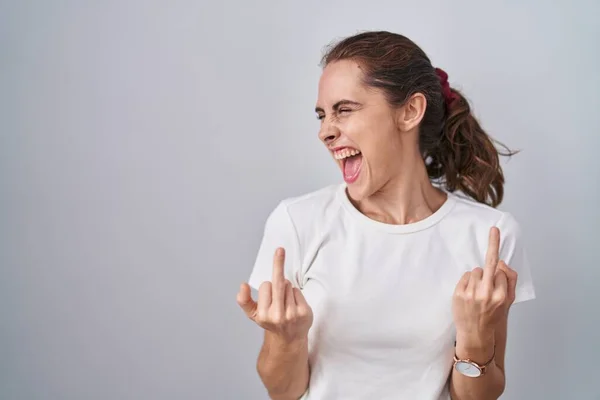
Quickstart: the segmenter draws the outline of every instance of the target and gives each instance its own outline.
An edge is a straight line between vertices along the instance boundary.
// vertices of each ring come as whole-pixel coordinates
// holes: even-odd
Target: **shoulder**
[[[489,230],[492,226],[496,226],[502,231],[513,233],[517,233],[520,229],[517,221],[510,212],[504,211],[479,202],[460,194],[449,194],[453,197],[455,204],[452,214],[451,220],[455,221],[459,221],[463,222],[460,224],[475,230],[482,229]]]
[[[501,254],[505,257],[512,258],[512,254],[515,249],[522,247],[522,238],[520,225],[511,213],[475,201],[459,194],[450,194],[455,203],[451,212],[444,220],[440,227],[444,238],[450,248],[455,248],[457,253],[467,248],[479,255],[482,260],[487,250],[490,230],[494,226],[499,229],[501,240]]]
[[[285,237],[294,242],[300,254],[302,254],[321,240],[322,236],[327,234],[328,230],[335,226],[340,217],[340,213],[343,207],[339,197],[340,192],[343,191],[343,185],[333,184],[311,192],[292,197],[285,198],[279,202],[270,214],[267,220],[265,230],[270,236]]]
[[[333,184],[314,191],[291,197],[285,198],[279,202],[277,206],[273,211],[271,215],[278,215],[289,219],[295,224],[304,224],[308,221],[315,221],[334,210],[339,209],[340,205],[338,199],[338,195],[343,186],[337,184]]]
[[[305,249],[310,248],[311,241],[315,239],[314,232],[319,232],[319,227],[315,225],[323,223],[323,216],[330,216],[328,211],[334,205],[339,185],[332,185],[312,192],[280,200],[267,217],[261,242],[252,273],[249,282],[253,288],[258,288],[261,282],[268,280],[271,275],[273,253],[277,247],[283,247],[286,252],[285,274],[297,287],[301,287],[303,278],[299,275],[303,262]]]

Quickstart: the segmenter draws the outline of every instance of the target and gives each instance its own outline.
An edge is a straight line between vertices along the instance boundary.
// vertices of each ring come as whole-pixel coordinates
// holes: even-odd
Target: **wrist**
[[[269,331],[267,331],[267,335],[270,343],[270,347],[275,348],[282,350],[292,351],[297,350],[303,349],[308,344],[308,340],[307,336],[300,336],[292,338],[288,337]]]
[[[489,347],[490,345],[493,347],[495,340],[495,330],[481,330],[479,331],[457,331],[456,336],[456,342],[462,346],[467,348],[471,348],[476,349]]]
[[[483,364],[489,361],[493,357],[495,348],[495,340],[493,332],[483,332],[475,334],[457,334],[456,341],[455,350],[457,358],[462,359],[469,359],[479,364]]]

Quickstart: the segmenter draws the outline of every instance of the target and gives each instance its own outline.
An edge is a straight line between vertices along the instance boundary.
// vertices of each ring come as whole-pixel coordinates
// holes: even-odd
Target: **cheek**
[[[369,130],[365,129],[360,137],[361,142],[359,144],[362,151],[370,166],[386,166],[398,160],[400,149],[399,133],[387,124],[380,124],[376,126],[371,126]]]
[[[385,133],[382,129],[384,124],[378,123],[373,123],[374,118],[370,117],[357,116],[346,120],[340,125],[341,130],[347,138],[358,146],[361,150],[378,146],[380,146],[384,138]]]
[[[365,125],[364,122],[357,118],[349,118],[341,122],[339,126],[340,130],[346,138],[358,147],[362,149],[362,144],[367,143],[369,135],[368,132],[368,126]]]

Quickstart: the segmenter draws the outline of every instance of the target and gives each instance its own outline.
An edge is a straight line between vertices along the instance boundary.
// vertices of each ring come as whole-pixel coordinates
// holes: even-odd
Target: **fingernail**
[[[283,256],[284,254],[284,250],[282,248],[278,248],[276,251],[276,255],[279,256]]]

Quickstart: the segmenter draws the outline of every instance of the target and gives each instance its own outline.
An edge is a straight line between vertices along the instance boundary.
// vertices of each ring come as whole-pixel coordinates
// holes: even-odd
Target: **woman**
[[[345,39],[328,50],[323,59],[316,112],[321,122],[319,137],[343,173],[344,183],[282,201],[269,216],[257,259],[248,284],[242,284],[236,300],[248,316],[264,329],[264,342],[256,365],[263,383],[272,399],[498,399],[505,387],[504,360],[509,306],[536,297],[517,223],[511,215],[494,208],[502,201],[504,180],[494,142],[480,127],[463,96],[449,86],[446,73],[433,67],[425,53],[407,37],[387,32],[366,32]],[[258,290],[257,302],[251,299],[250,286]]]

